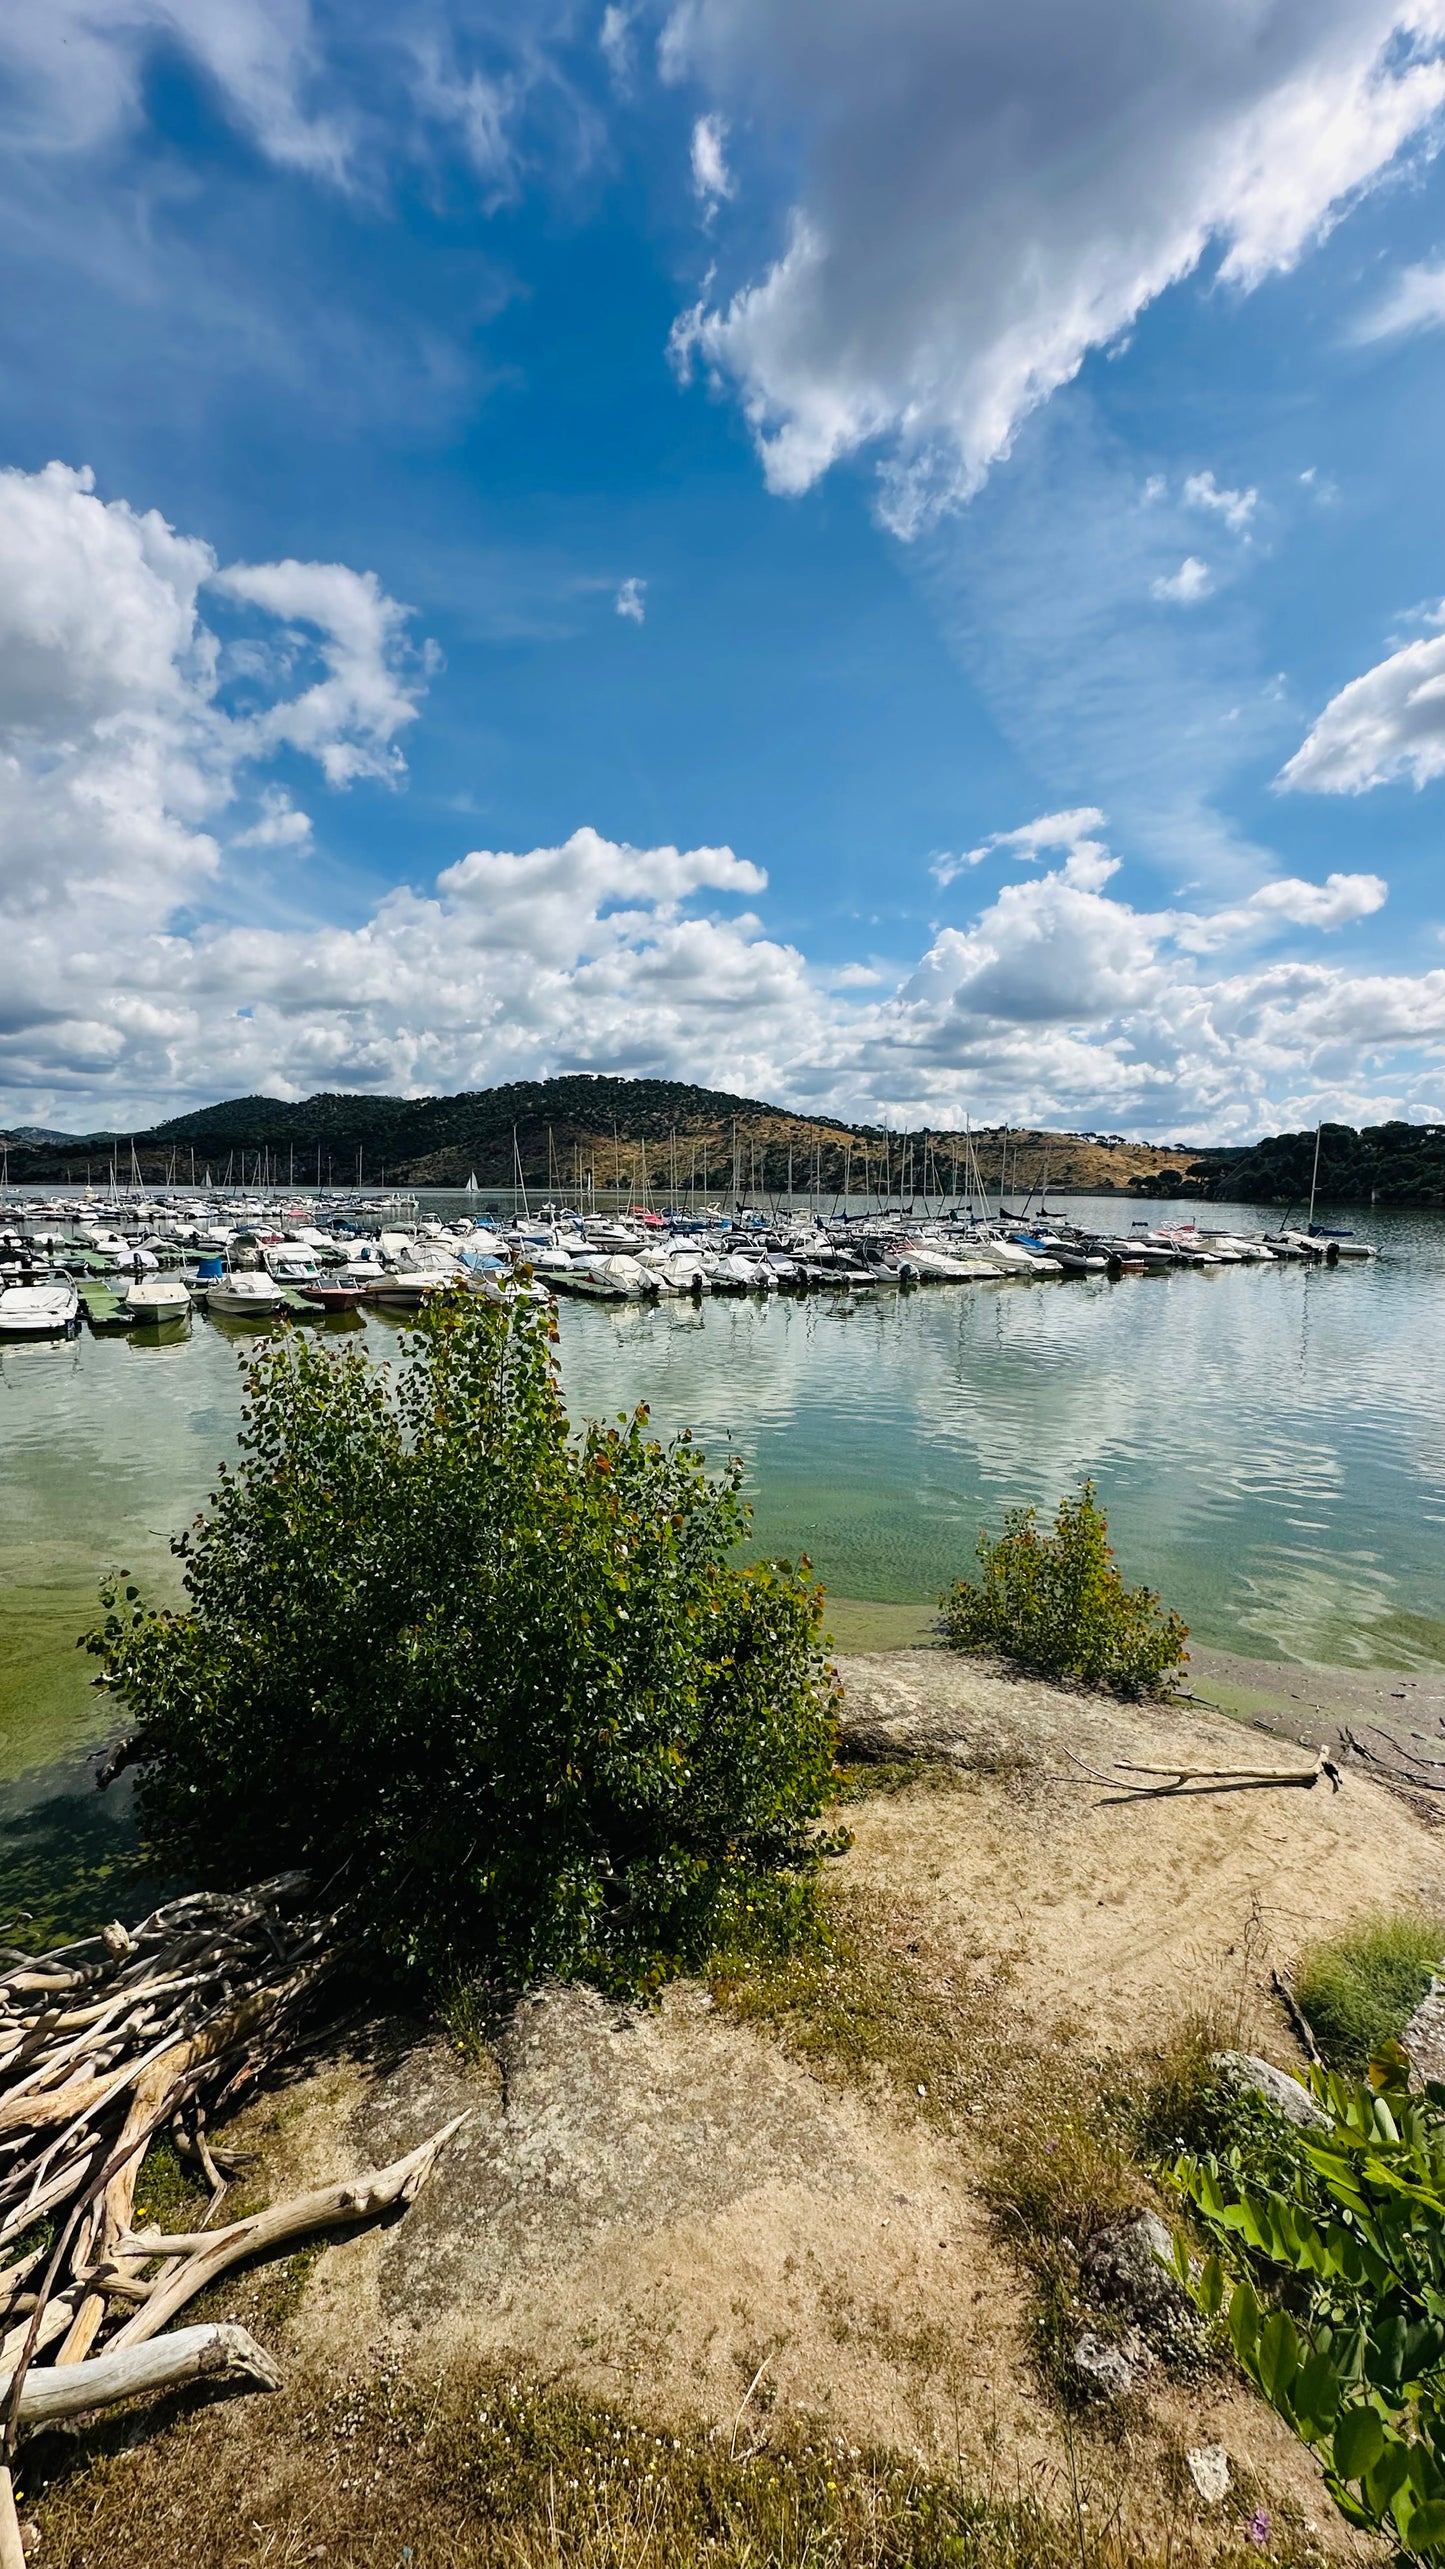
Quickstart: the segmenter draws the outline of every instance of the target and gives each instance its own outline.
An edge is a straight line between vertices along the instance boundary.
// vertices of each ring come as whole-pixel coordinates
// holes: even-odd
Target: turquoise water
[[[839,1597],[927,1601],[968,1563],[978,1529],[1021,1501],[1047,1508],[1088,1473],[1096,1479],[1125,1574],[1159,1588],[1203,1642],[1262,1658],[1405,1667],[1445,1667],[1445,1225],[1437,1216],[1353,1217],[1383,1249],[1378,1265],[1181,1270],[1157,1277],[942,1287],[871,1298],[558,1306],[564,1382],[574,1413],[606,1414],[645,1398],[664,1433],[690,1426],[710,1453],[745,1455],[759,1549],[807,1553]],[[111,1338],[0,1349],[0,1778],[0,1859],[9,1847],[6,1894],[28,1898],[80,1826],[87,1864],[123,1859],[126,1798],[76,1788],[86,1747],[114,1721],[74,1640],[93,1616],[100,1573],[124,1566],[153,1594],[175,1592],[170,1541],[200,1505],[234,1442],[247,1326],[198,1320],[189,1339],[172,1347]],[[380,1353],[396,1352],[396,1323],[371,1314],[363,1334]],[[1123,1225],[1140,1207],[1079,1208]]]

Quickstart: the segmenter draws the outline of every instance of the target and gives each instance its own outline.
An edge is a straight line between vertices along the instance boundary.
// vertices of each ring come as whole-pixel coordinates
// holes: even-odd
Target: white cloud
[[[699,117],[694,124],[691,143],[691,168],[694,193],[711,214],[720,202],[732,198],[734,186],[725,157],[726,122],[720,115],[712,114]]]
[[[1173,574],[1156,578],[1151,584],[1151,593],[1157,601],[1189,605],[1209,594],[1212,584],[1208,565],[1197,556],[1186,557]]]
[[[326,101],[320,50],[308,0],[171,0],[10,0],[0,16],[0,63],[10,75],[5,135],[10,144],[63,150],[93,147],[137,114],[148,56],[161,46],[181,47],[213,81],[235,116],[270,158],[335,179],[345,174],[352,138]]]
[[[618,616],[641,625],[645,620],[645,595],[647,584],[645,579],[634,576],[624,580],[616,593],[615,610]]]
[[[229,845],[236,848],[253,846],[265,848],[302,847],[309,845],[312,837],[312,823],[309,815],[295,806],[283,788],[267,785],[261,794],[259,816],[252,825],[230,837]]]
[[[1404,268],[1393,281],[1387,294],[1358,322],[1352,335],[1358,344],[1367,344],[1445,325],[1445,263],[1424,263]]]
[[[1435,1095],[1445,1054],[1445,969],[1384,975],[1315,960],[1310,941],[1377,910],[1386,887],[1369,874],[1267,882],[1213,911],[1140,912],[1118,894],[1102,813],[1091,805],[1043,815],[984,844],[1018,868],[900,975],[872,960],[818,967],[766,926],[766,874],[727,847],[634,847],[583,827],[551,847],[472,850],[431,880],[401,885],[350,926],[297,914],[308,822],[266,762],[304,752],[332,786],[386,779],[417,694],[395,603],[347,566],[286,563],[219,570],[206,544],[95,492],[85,474],[0,474],[0,1088],[7,1120],[120,1125],[218,1095],[331,1088],[450,1089],[575,1067],[662,1071],[846,1114],[1054,1121],[1240,1133],[1324,1112],[1416,1112]]]
[[[1024,0],[1002,13],[987,0],[790,0],[678,0],[659,55],[665,75],[701,82],[719,112],[741,106],[765,149],[797,166],[783,239],[770,266],[723,301],[685,316],[679,343],[737,386],[772,489],[799,494],[844,456],[881,445],[884,517],[902,536],[974,493],[1030,411],[1076,374],[1089,352],[1114,344],[1149,303],[1218,250],[1222,280],[1244,291],[1293,264],[1414,139],[1428,138],[1445,95],[1442,0],[1260,0],[1248,9],[1171,0]]]
[[[297,696],[280,698],[250,719],[250,745],[257,756],[286,744],[318,759],[330,784],[341,785],[360,777],[394,777],[405,765],[395,735],[415,718],[422,675],[408,660],[404,640],[410,611],[386,595],[373,572],[359,574],[344,565],[287,561],[233,567],[214,573],[209,586],[220,597],[257,606],[270,616],[287,621],[292,649],[304,649],[313,633],[324,674]]]
[[[1205,953],[1267,935],[1283,924],[1330,933],[1372,915],[1385,905],[1389,887],[1378,874],[1333,872],[1321,886],[1296,878],[1277,878],[1261,886],[1242,903],[1216,911],[1205,918],[1181,917],[1174,927],[1174,941],[1189,953]]]
[[[1189,476],[1184,483],[1183,498],[1186,505],[1205,509],[1219,515],[1232,533],[1243,533],[1254,515],[1258,501],[1258,492],[1254,487],[1241,491],[1219,486],[1211,470]]]
[[[1092,805],[1045,815],[1014,830],[994,834],[978,846],[958,856],[942,855],[934,860],[930,869],[937,881],[945,887],[966,871],[974,869],[991,854],[1004,853],[1019,862],[1034,862],[1041,853],[1068,849],[1070,863],[1077,868],[1100,858],[1107,852],[1090,835],[1103,827],[1105,815]]]
[[[633,68],[633,34],[634,8],[619,5],[619,0],[611,0],[604,10],[599,35],[599,45],[614,82],[625,90],[630,83]]]
[[[1346,686],[1329,702],[1306,738],[1281,772],[1280,785],[1298,790],[1358,794],[1380,784],[1408,777],[1418,787],[1445,773],[1445,634],[1410,643]]]
[[[529,110],[541,104],[565,129],[564,159],[576,167],[592,157],[602,134],[596,110],[566,75],[561,57],[575,17],[569,0],[534,0],[526,11],[448,8],[434,0],[393,0],[386,10],[340,12],[302,0],[6,0],[0,15],[0,139],[8,159],[44,160],[96,151],[141,121],[151,65],[167,53],[181,53],[200,71],[224,114],[270,160],[346,190],[369,187],[386,160],[431,157],[440,143],[457,142],[496,203],[514,192],[523,164],[522,133]],[[623,69],[632,9],[609,8],[600,38],[607,58]]]

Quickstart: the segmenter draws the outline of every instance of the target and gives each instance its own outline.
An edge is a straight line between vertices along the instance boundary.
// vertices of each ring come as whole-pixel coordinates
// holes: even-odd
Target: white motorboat
[[[259,1318],[272,1316],[285,1308],[285,1295],[282,1287],[262,1269],[227,1269],[221,1274],[198,1283],[198,1293],[203,1293],[208,1310],[218,1316]]]
[[[1061,1270],[1058,1260],[1025,1248],[1020,1242],[996,1237],[984,1237],[977,1244],[979,1256],[1001,1270],[1013,1273],[1043,1275],[1059,1274]]]
[[[430,1243],[412,1244],[406,1241],[400,1249],[395,1266],[388,1265],[372,1285],[371,1298],[379,1305],[405,1309],[417,1309],[435,1292],[466,1283],[466,1273],[456,1257]],[[396,1235],[382,1235],[383,1254],[387,1254],[387,1241]]]
[[[0,1336],[25,1337],[57,1337],[78,1335],[80,1323],[79,1296],[75,1285],[69,1278],[57,1278],[41,1283],[9,1285],[0,1291]]]
[[[125,1310],[133,1325],[150,1330],[183,1328],[189,1325],[192,1307],[190,1292],[182,1276],[154,1271],[137,1275],[127,1290],[124,1299]]]
[[[594,1255],[584,1260],[574,1260],[567,1278],[557,1278],[570,1291],[590,1298],[640,1300],[656,1294],[662,1289],[661,1280],[655,1271],[642,1266],[637,1258],[619,1253],[608,1255]]]

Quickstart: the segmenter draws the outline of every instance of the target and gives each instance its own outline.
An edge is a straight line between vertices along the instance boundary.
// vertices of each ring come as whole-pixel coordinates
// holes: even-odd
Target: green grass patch
[[[1381,1913],[1339,1936],[1318,1941],[1303,1953],[1295,1974],[1295,1995],[1313,2030],[1321,2054],[1330,2067],[1362,2073],[1379,2043],[1398,2038],[1428,1989],[1445,1948],[1445,1921],[1420,1913]]]

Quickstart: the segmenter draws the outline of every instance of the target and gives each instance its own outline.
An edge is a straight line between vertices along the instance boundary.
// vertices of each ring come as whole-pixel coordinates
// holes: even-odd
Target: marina
[[[0,1199],[0,1335],[71,1336],[80,1327],[185,1330],[193,1309],[236,1320],[334,1316],[367,1304],[413,1312],[441,1288],[545,1300],[561,1294],[610,1303],[725,1294],[874,1294],[898,1289],[1105,1277],[1116,1282],[1180,1268],[1369,1262],[1376,1248],[1350,1229],[1301,1220],[1218,1222],[1175,1207],[1113,1223],[1054,1206],[924,1197],[921,1201],[787,1199],[721,1206],[633,1201],[599,1213],[549,1202],[533,1214],[525,1197],[483,1213],[467,1189],[468,1210],[422,1214],[415,1196],[374,1199],[294,1195],[222,1200],[114,1192],[104,1201]]]
[[[1045,1224],[871,1207],[853,1220],[717,1221],[688,1231],[609,1212],[571,1264],[569,1217],[537,1218],[460,1193],[339,1206],[310,1201],[292,1239],[255,1199],[203,1224],[191,1205],[114,1206],[81,1227],[61,1200],[7,1205],[4,1291],[75,1293],[68,1335],[0,1335],[0,1834],[12,1878],[36,1893],[126,1860],[125,1787],[97,1796],[86,1757],[109,1721],[76,1638],[96,1621],[98,1579],[119,1568],[157,1602],[180,1593],[173,1545],[234,1453],[248,1356],[272,1333],[298,1328],[399,1362],[414,1313],[437,1283],[555,1296],[561,1381],[573,1418],[613,1416],[645,1400],[657,1434],[692,1433],[713,1465],[743,1457],[755,1554],[807,1554],[829,1591],[831,1624],[849,1647],[886,1647],[926,1632],[939,1591],[969,1565],[978,1531],[1021,1503],[1048,1512],[1087,1475],[1096,1481],[1121,1563],[1178,1607],[1199,1643],[1261,1661],[1338,1669],[1445,1669],[1445,1222],[1431,1214],[1321,1212],[1314,1245],[1261,1253],[1259,1209],[1061,1198]],[[176,1323],[139,1322],[129,1297],[139,1276],[180,1281],[189,1307]]]

